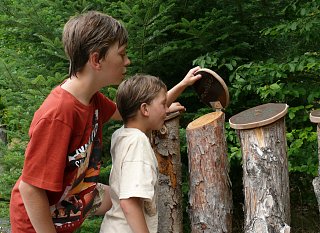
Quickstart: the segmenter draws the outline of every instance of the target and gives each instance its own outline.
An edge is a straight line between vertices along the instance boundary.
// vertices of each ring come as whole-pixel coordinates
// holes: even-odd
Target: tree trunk
[[[320,126],[318,123],[317,127],[318,143],[318,159],[319,163],[318,168],[318,177],[316,177],[314,178],[312,183],[314,188],[315,195],[317,199],[319,211],[320,213]]]
[[[285,124],[284,117],[283,117],[273,123],[266,126],[243,130],[237,130],[241,145],[243,160],[243,175],[245,202],[245,233],[285,233],[290,232],[290,211],[289,180],[287,162],[287,157]]]
[[[188,148],[189,172],[189,212],[191,223],[191,229],[193,233],[213,233],[224,233],[232,231],[232,198],[231,183],[229,177],[229,165],[228,161],[224,127],[225,117],[224,112],[212,112],[201,117],[190,123],[186,129]]]
[[[168,116],[163,127],[160,131],[153,132],[152,137],[152,143],[154,151],[157,157],[159,169],[159,179],[158,202],[159,223],[158,228],[158,233],[183,233],[182,218],[183,218],[182,203],[182,194],[181,187],[182,183],[181,178],[181,164],[180,149],[179,126],[179,113],[174,113]]]

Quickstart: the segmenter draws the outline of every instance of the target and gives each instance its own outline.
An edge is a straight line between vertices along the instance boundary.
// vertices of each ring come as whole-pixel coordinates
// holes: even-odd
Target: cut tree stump
[[[188,149],[189,173],[189,213],[192,233],[221,233],[232,232],[232,197],[231,184],[229,176],[229,166],[227,154],[227,147],[225,137],[225,131],[224,127],[225,119],[225,114],[220,111],[207,114],[195,120],[188,125],[186,130]]]
[[[243,178],[245,202],[244,210],[245,212],[245,233],[290,233],[290,199],[286,136],[285,121],[284,117],[287,112],[288,105],[284,104],[269,103],[246,110],[230,118],[230,126],[236,130],[240,141],[242,153],[243,165]]]
[[[158,233],[183,233],[183,228],[182,221],[183,217],[182,204],[182,195],[181,184],[182,186],[181,169],[180,144],[179,129],[179,112],[168,115],[164,125],[160,131],[156,131],[152,133],[151,142],[158,161],[159,173],[158,208],[159,220],[158,229]]]
[[[317,128],[318,146],[318,176],[314,178],[312,183],[314,188],[315,195],[317,199],[319,211],[320,213],[320,110],[315,110],[310,113],[310,121],[314,123],[317,123]]]

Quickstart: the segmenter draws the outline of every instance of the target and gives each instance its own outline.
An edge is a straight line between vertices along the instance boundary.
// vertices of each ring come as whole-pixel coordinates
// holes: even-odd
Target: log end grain
[[[209,113],[198,118],[190,123],[189,124],[187,127],[187,129],[195,129],[199,127],[201,127],[210,123],[214,121],[220,117],[225,113],[221,112],[211,112],[213,113]]]

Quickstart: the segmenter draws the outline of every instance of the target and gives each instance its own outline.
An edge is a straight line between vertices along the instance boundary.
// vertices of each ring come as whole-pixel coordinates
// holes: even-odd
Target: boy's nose
[[[129,66],[131,63],[130,59],[127,57],[126,56],[125,66]]]

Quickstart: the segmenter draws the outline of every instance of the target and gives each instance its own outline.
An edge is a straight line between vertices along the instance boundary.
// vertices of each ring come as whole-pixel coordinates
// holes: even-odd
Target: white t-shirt
[[[132,231],[126,220],[125,216],[120,206],[120,199],[126,199],[132,197],[139,197],[143,199],[143,210],[147,225],[150,233],[157,233],[158,222],[157,199],[158,165],[157,160],[149,141],[148,137],[141,131],[135,128],[127,128],[121,127],[120,129],[116,130],[112,136],[111,145],[112,167],[109,180],[110,188],[110,192],[112,203],[112,207],[105,215],[101,226],[100,233],[132,233]]]

